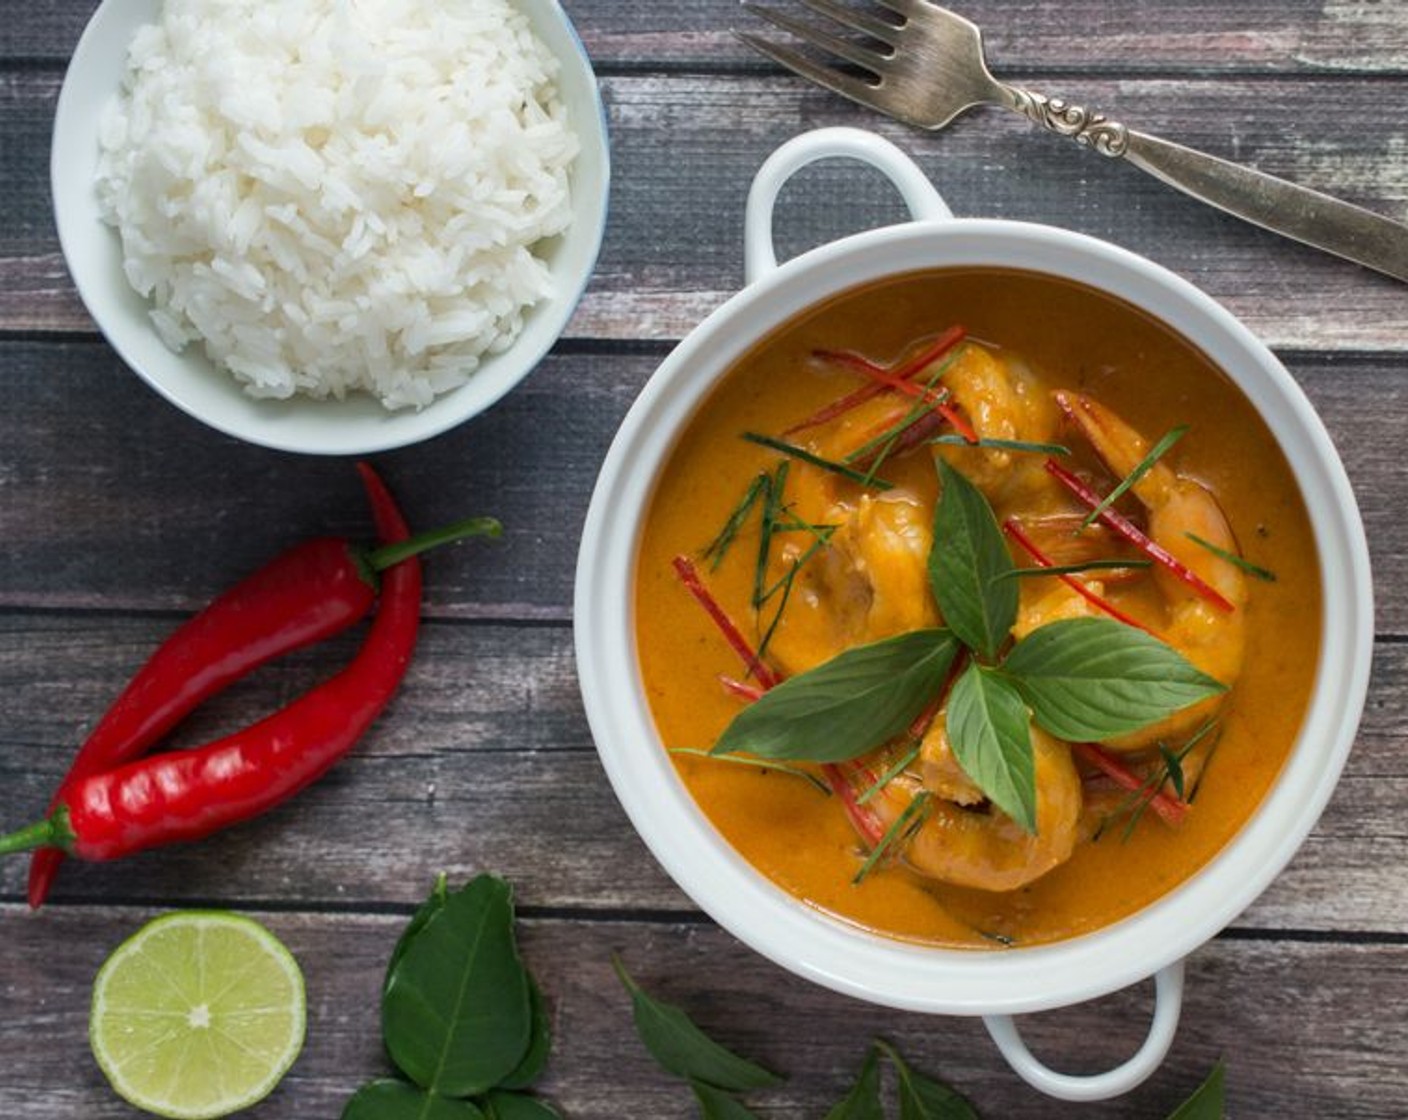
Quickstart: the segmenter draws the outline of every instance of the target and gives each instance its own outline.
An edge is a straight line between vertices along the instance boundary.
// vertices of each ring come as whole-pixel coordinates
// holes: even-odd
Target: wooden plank
[[[343,462],[274,454],[211,432],[160,401],[101,344],[0,343],[0,377],[8,403],[0,419],[0,534],[11,544],[0,552],[0,606],[191,611],[289,544],[317,533],[359,535],[368,531],[364,503],[354,475]],[[456,432],[380,459],[415,525],[430,526],[473,513],[494,512],[508,527],[505,540],[443,551],[428,562],[427,610],[433,617],[568,619],[578,537],[596,474],[613,432],[661,355],[594,351],[553,355],[503,403]],[[1399,464],[1400,429],[1392,404],[1402,398],[1399,364],[1388,358],[1331,358],[1291,355],[1289,365],[1325,419],[1357,489],[1377,572],[1400,571],[1408,561],[1408,477]],[[1379,582],[1379,627],[1387,634],[1408,634],[1408,584],[1390,579]]]
[[[529,628],[431,623],[402,692],[380,725],[334,772],[290,806],[199,845],[174,848],[107,865],[70,867],[57,897],[60,902],[274,900],[291,905],[409,904],[439,868],[461,874],[486,865],[511,876],[542,905],[600,910],[690,910],[690,901],[669,881],[631,830],[597,762],[578,694],[568,630],[556,627]],[[1399,887],[1408,875],[1408,761],[1408,644],[1380,645],[1371,702],[1348,769],[1329,808],[1299,856],[1262,900],[1236,923],[1243,928],[1392,931],[1408,928],[1408,898]],[[170,624],[165,620],[0,614],[0,687],[5,698],[0,753],[0,823],[11,829],[38,817],[82,736]],[[178,742],[203,742],[275,709],[342,662],[353,643],[349,638],[272,665],[195,717]],[[23,859],[0,862],[0,895],[15,899],[23,887]]]
[[[1229,1116],[1400,1117],[1408,1078],[1400,1058],[1408,1047],[1408,1022],[1387,1011],[1408,997],[1408,947],[1216,940],[1191,956],[1182,1026],[1166,1064],[1145,1086],[1121,1100],[1095,1105],[1058,1104],[1030,1091],[1004,1066],[978,1021],[892,1012],[832,993],[783,972],[710,925],[539,920],[521,923],[522,950],[546,993],[555,1026],[555,1048],[540,1092],[574,1120],[644,1117],[673,1120],[697,1115],[687,1089],[654,1066],[633,1033],[628,1000],[611,971],[610,956],[617,952],[647,989],[686,1008],[705,1028],[732,1047],[791,1076],[783,1087],[748,1097],[762,1117],[819,1117],[845,1093],[871,1038],[886,1037],[917,1069],[954,1084],[987,1116],[1015,1120],[1166,1116],[1202,1079],[1219,1057],[1226,1061]],[[88,1054],[86,1026],[90,980],[104,956],[151,914],[151,910],[67,911],[29,917],[5,908],[6,951],[0,958],[0,988],[8,994],[0,1038],[8,1069],[0,1084],[0,1113],[15,1120],[81,1115],[90,1120],[116,1120],[132,1115],[111,1093]],[[336,1115],[358,1083],[389,1072],[379,1041],[377,1003],[381,973],[404,916],[278,913],[258,915],[289,944],[307,974],[310,1010],[308,1043],[290,1076],[267,1102],[247,1113],[251,1120]],[[1092,1071],[1126,1058],[1147,1027],[1147,984],[1109,998],[1023,1020],[1033,1048],[1057,1068]],[[534,905],[533,893],[519,890],[520,905]]]
[[[1036,69],[1072,68],[1087,72],[1129,72],[1184,69],[1206,72],[1310,73],[1337,72],[1383,73],[1408,71],[1408,20],[1401,0],[1329,0],[1256,0],[1230,5],[1217,0],[1172,4],[1159,0],[1138,0],[1113,6],[1100,0],[1076,0],[1056,6],[1048,0],[969,0],[958,9],[983,28],[993,67],[1012,81]],[[568,0],[566,6],[598,67],[661,65],[710,67],[749,65],[753,59],[731,36],[728,28],[750,24],[731,0]],[[58,64],[68,57],[94,5],[93,0],[66,0],[30,7],[0,28],[0,62],[17,59]]]
[[[741,284],[741,221],[747,185],[765,155],[789,136],[819,124],[847,124],[875,129],[905,147],[938,182],[956,213],[1047,222],[1113,241],[1173,268],[1224,301],[1273,347],[1400,351],[1408,330],[1408,311],[1400,284],[1246,225],[1172,191],[1148,177],[1035,131],[1022,120],[992,111],[966,120],[940,135],[915,132],[783,76],[639,76],[612,77],[604,83],[613,132],[615,212],[632,219],[612,226],[589,296],[568,329],[570,338],[675,340]],[[1073,91],[1132,123],[1403,218],[1408,216],[1408,138],[1402,120],[1381,108],[1404,98],[1408,80],[1225,80],[1100,79]],[[90,332],[91,323],[59,272],[47,184],[48,132],[60,75],[41,70],[14,73],[0,87],[0,146],[6,150],[6,205],[0,220],[0,330]],[[784,256],[859,229],[904,217],[890,187],[871,171],[830,165],[804,173],[785,195],[778,222]],[[1355,129],[1337,132],[1323,121],[1356,120]]]

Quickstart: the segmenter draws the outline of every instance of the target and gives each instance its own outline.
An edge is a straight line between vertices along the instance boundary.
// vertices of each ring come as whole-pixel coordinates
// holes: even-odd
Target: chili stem
[[[63,810],[55,815],[4,836],[0,836],[0,855],[30,851],[40,848],[63,848],[73,838],[62,817]]]
[[[432,548],[466,538],[479,536],[497,538],[502,535],[502,526],[499,520],[489,517],[463,519],[410,537],[405,540],[383,546],[365,554],[365,562],[372,571],[380,572]]]

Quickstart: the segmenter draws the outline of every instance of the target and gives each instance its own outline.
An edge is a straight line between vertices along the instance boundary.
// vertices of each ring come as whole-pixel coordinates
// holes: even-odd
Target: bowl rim
[[[1233,920],[1287,864],[1321,814],[1349,754],[1366,695],[1373,638],[1373,608],[1367,545],[1352,489],[1329,436],[1301,389],[1272,353],[1235,317],[1187,281],[1138,255],[1079,233],[993,218],[914,222],[857,234],[804,253],[735,295],[689,334],[650,379],[621,426],[604,462],[584,526],[574,598],[576,652],[585,709],[604,768],[633,825],[662,866],[697,904],[729,932],[780,965],[836,991],[903,1010],[968,1015],[1015,1014],[1069,1005],[1126,987],[1181,959]],[[1310,516],[1323,571],[1322,640],[1312,699],[1289,759],[1251,819],[1204,868],[1163,897],[1112,925],[1062,942],[1007,951],[950,950],[891,940],[800,902],[752,869],[717,832],[694,804],[659,743],[640,681],[635,642],[634,575],[643,515],[672,440],[727,369],[756,342],[801,312],[841,292],[886,277],[928,268],[996,267],[1047,273],[1086,284],[1144,310],[1197,346],[1249,397],[1286,453]]]
[[[542,361],[566,329],[592,278],[606,232],[611,168],[606,110],[588,52],[559,0],[512,0],[559,62],[558,89],[582,147],[571,170],[573,223],[552,247],[551,272],[560,289],[525,312],[525,326],[506,352],[485,355],[467,383],[439,396],[423,408],[388,411],[369,394],[359,391],[342,400],[316,400],[298,395],[285,401],[250,398],[228,372],[214,367],[197,341],[174,353],[162,343],[148,317],[150,303],[130,288],[123,274],[120,239],[116,230],[102,221],[93,185],[98,157],[101,110],[119,86],[133,34],[156,19],[162,0],[102,0],[91,16],[69,62],[56,106],[50,160],[51,196],[61,252],[78,294],[96,327],[126,365],[155,392],[189,416],[226,435],[273,450],[318,455],[363,455],[410,445],[435,437],[486,411],[526,378]]]

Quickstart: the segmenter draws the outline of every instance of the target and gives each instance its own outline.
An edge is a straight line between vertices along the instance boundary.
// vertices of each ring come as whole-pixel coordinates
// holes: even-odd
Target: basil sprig
[[[947,723],[949,740],[960,766],[995,805],[1029,832],[1036,832],[1036,819],[1034,759],[1030,733],[1030,717],[1024,697],[1004,674],[972,663],[957,680],[949,697]]]
[[[976,658],[959,677],[948,700],[948,737],[960,765],[991,802],[1030,832],[1036,829],[1036,782],[1030,722],[1067,741],[1101,741],[1134,732],[1226,690],[1226,686],[1194,667],[1174,648],[1144,632],[1111,619],[1092,617],[1057,621],[1038,628],[1007,650],[1017,617],[1019,590],[1011,557],[988,500],[967,478],[940,460],[942,491],[935,513],[933,543],[928,561],[931,589],[948,626],[915,631],[846,650],[830,660],[777,686],[736,716],[713,747],[713,754],[745,753],[763,759],[826,763],[855,759],[900,734],[941,691],[963,647]]]
[[[833,762],[857,757],[904,730],[943,686],[960,644],[949,630],[928,628],[852,648],[808,672],[782,682],[739,713],[713,747],[711,754],[745,752],[767,759]]]
[[[928,561],[931,587],[944,619],[958,639],[985,661],[993,661],[1016,623],[1020,588],[1009,576],[1014,565],[993,511],[982,492],[941,458],[938,464],[943,493],[935,511],[932,546]]]

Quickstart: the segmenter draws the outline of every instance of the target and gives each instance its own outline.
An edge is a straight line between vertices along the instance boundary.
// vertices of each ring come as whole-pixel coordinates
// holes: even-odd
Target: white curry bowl
[[[365,454],[423,441],[467,420],[493,405],[533,370],[563,332],[592,274],[605,228],[610,170],[606,123],[598,86],[587,52],[557,0],[514,0],[560,64],[557,85],[581,148],[571,172],[573,222],[563,234],[539,244],[534,252],[548,263],[556,290],[525,313],[524,329],[505,352],[485,356],[464,385],[444,393],[422,409],[389,411],[369,394],[359,392],[342,399],[257,400],[243,391],[230,373],[216,368],[196,342],[175,353],[163,343],[149,317],[151,304],[130,287],[124,275],[122,246],[117,231],[103,221],[95,185],[101,113],[122,84],[129,45],[140,27],[157,21],[161,0],[104,0],[92,17],[72,57],[57,106],[50,162],[55,216],[63,254],[83,302],[103,334],[129,367],[169,402],[213,428],[252,443],[286,451],[333,455]]]
[[[910,1011],[983,1016],[997,1045],[1021,1077],[1051,1096],[1093,1101],[1128,1091],[1156,1069],[1171,1044],[1181,1005],[1184,958],[1238,916],[1287,864],[1322,812],[1348,755],[1365,699],[1374,631],[1367,545],[1351,488],[1330,439],[1305,396],[1276,358],[1221,306],[1169,271],[1120,248],[1072,232],[1011,221],[955,219],[919,169],[889,143],[864,131],[829,129],[797,137],[769,158],[752,186],[745,226],[747,286],[695,329],[654,374],[624,421],[603,466],[586,521],[575,593],[576,652],[585,706],[603,765],[630,820],[669,875],[722,927],[778,964],[841,993]],[[642,522],[656,478],[682,430],[725,372],[773,328],[842,291],[889,276],[942,267],[990,267],[1045,273],[1104,291],[1153,315],[1200,349],[1235,382],[1260,412],[1287,454],[1312,522],[1324,583],[1323,634],[1314,693],[1293,751],[1270,792],[1240,833],[1201,871],[1147,908],[1109,927],[1059,943],[991,952],[944,950],[875,935],[801,903],[755,871],[721,838],[694,803],[658,739],[641,682],[635,641],[633,581]],[[806,163],[837,155],[873,164],[894,181],[914,217],[913,222],[847,237],[778,266],[772,248],[772,208],[782,182]],[[1089,1077],[1057,1073],[1038,1063],[1022,1042],[1012,1015],[1057,1008],[1104,995],[1152,976],[1157,980],[1152,1027],[1139,1052],[1117,1069]]]

